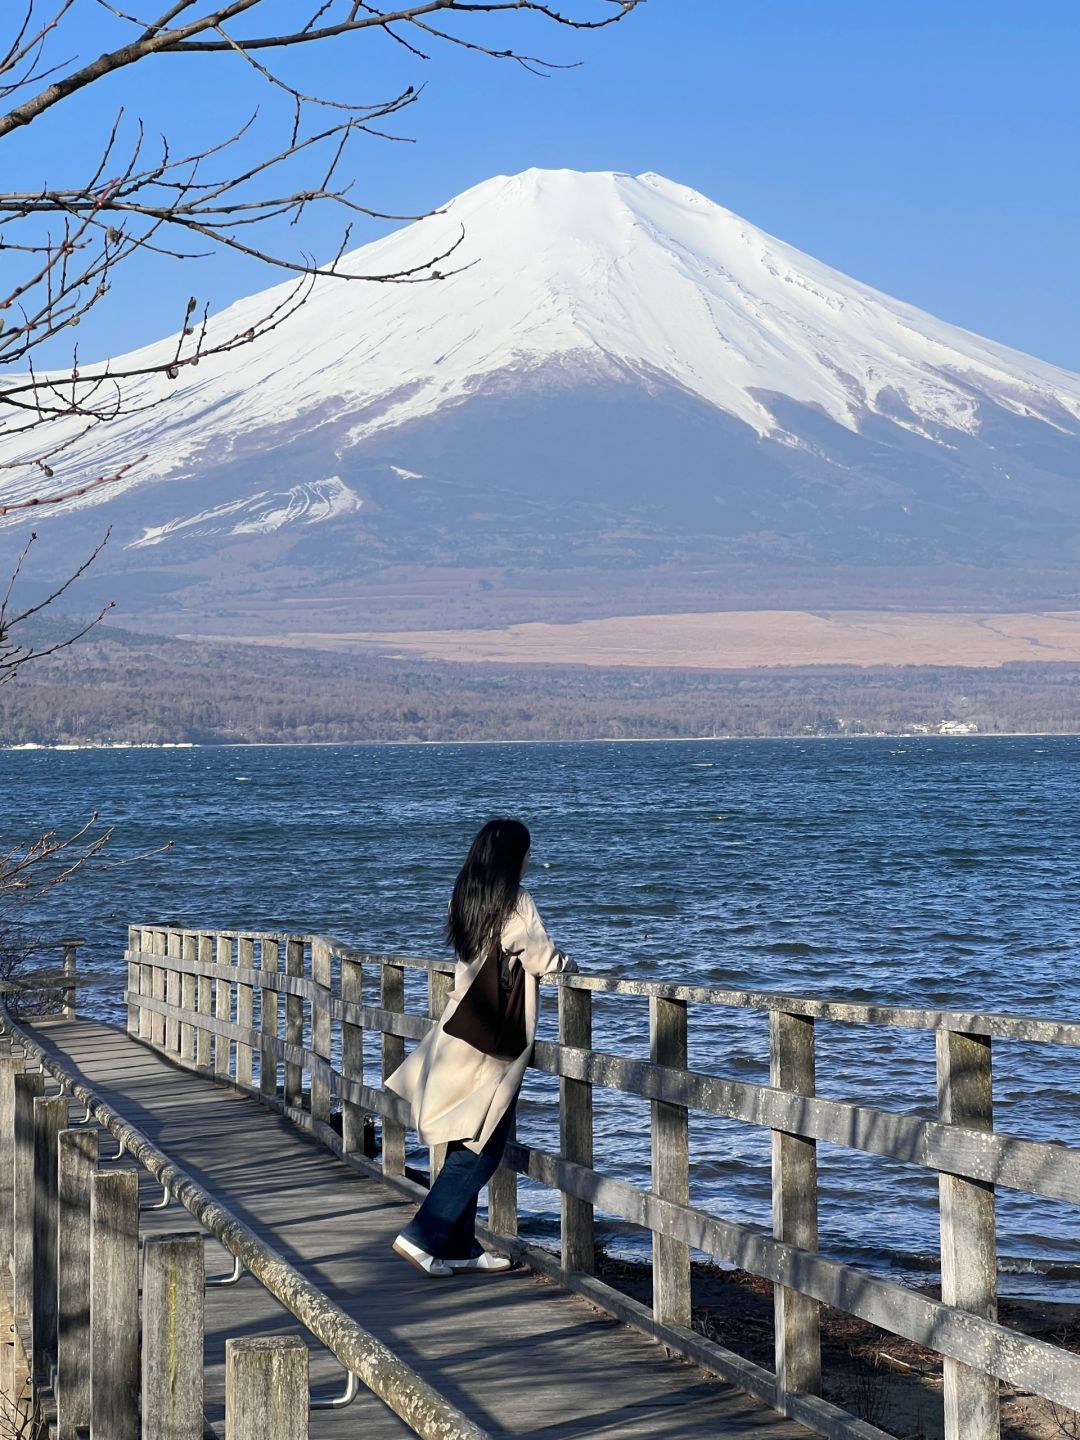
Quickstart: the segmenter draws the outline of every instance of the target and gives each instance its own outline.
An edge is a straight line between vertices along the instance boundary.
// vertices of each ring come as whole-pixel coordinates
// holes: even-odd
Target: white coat
[[[439,1021],[385,1082],[386,1088],[404,1099],[411,1107],[411,1123],[423,1144],[432,1145],[458,1140],[474,1151],[480,1152],[516,1097],[529,1061],[536,1032],[539,998],[539,976],[578,970],[574,962],[558,950],[547,934],[531,896],[523,890],[500,936],[503,950],[517,954],[525,972],[525,1017],[526,1047],[516,1059],[509,1061],[481,1053],[462,1039],[444,1033],[445,1026],[481,968],[484,955],[457,964],[448,1003]]]

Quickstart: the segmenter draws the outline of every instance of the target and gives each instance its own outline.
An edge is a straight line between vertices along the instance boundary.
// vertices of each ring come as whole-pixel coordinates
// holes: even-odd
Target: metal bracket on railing
[[[146,1211],[161,1210],[167,1208],[171,1202],[171,1196],[168,1186],[162,1186],[163,1194],[161,1200],[145,1205],[140,1206],[140,1211]]]
[[[85,1108],[85,1113],[80,1119],[76,1119],[69,1122],[71,1126],[80,1126],[88,1124],[94,1118],[92,1106],[89,1101],[84,1102]]]
[[[233,1256],[233,1269],[227,1277],[209,1279],[205,1280],[205,1288],[222,1288],[236,1284],[241,1279],[244,1268],[239,1256]]]
[[[122,1137],[118,1144],[118,1149],[116,1154],[112,1156],[101,1157],[98,1163],[114,1163],[122,1158],[126,1152],[125,1142]]]
[[[309,1410],[332,1410],[343,1409],[351,1404],[359,1392],[359,1381],[357,1375],[350,1371],[347,1375],[347,1381],[345,1389],[340,1395],[330,1398],[318,1400],[312,1399],[309,1403]]]

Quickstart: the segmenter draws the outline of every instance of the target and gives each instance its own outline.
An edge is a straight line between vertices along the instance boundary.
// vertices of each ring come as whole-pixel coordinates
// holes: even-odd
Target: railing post
[[[164,966],[167,939],[165,931],[159,929],[152,932],[152,951],[155,962],[152,968],[152,997],[161,1002],[166,1001],[166,970]],[[166,1024],[164,1015],[159,1013],[151,1013],[151,1043],[159,1048],[165,1048]]]
[[[232,1023],[232,983],[220,975],[215,980],[215,1018],[224,1023]],[[226,1077],[230,1076],[231,1041],[227,1035],[216,1034],[214,1038],[214,1069],[216,1074]],[[220,934],[216,936],[216,962],[219,967],[232,967],[232,937]]]
[[[253,987],[249,984],[243,984],[238,981],[236,988],[236,1023],[241,1029],[251,1032],[254,1023]],[[238,1040],[236,1044],[236,1056],[235,1077],[237,1085],[249,1088],[253,1088],[253,1047],[251,1043]],[[254,969],[254,938],[240,935],[237,940],[237,969]]]
[[[405,1126],[390,1117],[382,1117],[382,1163],[384,1174],[403,1175],[405,1167]],[[403,1014],[405,1009],[405,968],[385,961],[381,963],[380,988],[381,1009],[390,1013]],[[382,1076],[384,1081],[402,1062],[405,1052],[404,1037],[383,1033],[381,1042]]]
[[[505,1164],[500,1164],[488,1184],[488,1227],[494,1233],[507,1236],[516,1236],[518,1232],[518,1175],[516,1170]],[[516,1116],[512,1121],[508,1139],[511,1143],[516,1138]]]
[[[995,1196],[993,1184],[942,1173],[939,1177],[942,1301],[990,1320],[997,1319]],[[993,1129],[991,1037],[939,1029],[936,1033],[938,1107],[940,1122],[988,1131]],[[945,1357],[944,1364],[944,1407],[946,1440],[997,1440],[1000,1428],[998,1379]]]
[[[787,1244],[816,1252],[818,1241],[818,1207],[816,1142],[786,1132],[772,1131],[772,1212],[774,1237]],[[820,1315],[818,1302],[782,1285],[774,1285],[774,1310],[776,1409],[787,1414],[786,1396],[793,1393],[820,1394],[821,1378]],[[775,1010],[770,1013],[770,1085],[810,1097],[816,1092],[814,1019]]]
[[[77,944],[71,941],[65,941],[63,952],[63,967],[65,975],[73,982],[75,978],[77,969]],[[76,989],[73,983],[66,985],[62,993],[63,1013],[67,1018],[74,1018],[76,1011]]]
[[[138,930],[140,954],[138,991],[141,997],[153,998],[155,967],[145,958],[153,954],[154,932],[146,927]],[[140,1005],[139,1014],[139,1038],[147,1042],[153,1043],[155,1017],[150,1010]]]
[[[170,1055],[177,1055],[180,1050],[180,1021],[177,1014],[182,1004],[182,976],[179,970],[170,964],[166,971],[166,1001],[172,1012],[166,1017],[165,1048]],[[183,936],[177,931],[170,930],[167,934],[167,955],[171,962],[183,958]]]
[[[34,1163],[34,1102],[44,1094],[44,1076],[39,1073],[30,1074],[16,1073],[14,1077],[14,1146],[13,1169],[14,1206],[13,1225],[13,1296],[15,1313],[32,1321],[33,1283]]]
[[[342,1075],[346,1080],[363,1084],[363,1028],[357,1024],[342,1020]],[[363,1108],[343,1096],[342,1103],[342,1136],[343,1148],[346,1153],[356,1152],[365,1153],[365,1120]],[[341,997],[343,1004],[362,1005],[362,991],[363,973],[361,962],[344,956],[341,960]]]
[[[34,1160],[32,1346],[31,1373],[36,1384],[48,1385],[57,1347],[57,1217],[58,1201],[57,1178],[58,1137],[68,1122],[68,1100],[64,1097],[42,1097],[34,1100]]]
[[[285,1039],[287,1044],[299,1048],[303,1046],[303,996],[287,994],[285,1002]],[[286,1061],[284,1075],[284,1096],[286,1104],[298,1108],[302,1106],[303,1066],[292,1061]],[[288,976],[299,978],[304,977],[304,943],[302,939],[291,937],[286,942],[285,970]]]
[[[213,977],[207,974],[200,974],[198,978],[197,997],[197,1010],[200,1017],[210,1017],[213,1009]],[[202,1070],[209,1070],[211,1063],[211,1032],[199,1023],[196,1034],[196,1063]],[[213,938],[208,934],[200,934],[198,938],[198,957],[201,964],[208,965],[214,963]]]
[[[261,988],[260,1015],[260,1030],[265,1039],[276,1041],[278,1036],[278,1017],[279,1011],[278,992],[264,984]],[[272,1045],[265,1043],[260,1048],[260,1093],[265,1096],[276,1097],[278,1089],[278,1063],[276,1053]],[[264,973],[277,975],[280,968],[280,952],[278,942],[264,938],[261,942],[261,969]]]
[[[428,1014],[430,1019],[437,1022],[445,1009],[452,986],[453,976],[444,972],[432,969],[428,973]],[[429,1147],[429,1183],[433,1185],[444,1163],[447,1148],[446,1143]]]
[[[197,1009],[197,976],[192,972],[184,971],[181,976],[181,1004],[185,1016],[195,1017]],[[196,1032],[194,1018],[181,1020],[180,1029],[180,1054],[182,1059],[191,1064],[195,1059],[195,1042]],[[197,938],[194,934],[186,932],[182,935],[182,958],[185,963],[194,963],[197,959],[198,947]]]
[[[127,1033],[136,1037],[141,1033],[141,1009],[138,999],[141,993],[141,978],[142,968],[137,958],[138,954],[141,949],[142,933],[140,927],[128,926],[128,947],[127,951],[128,973]]]
[[[687,1107],[655,1100],[651,1104],[652,1184],[655,1195],[682,1205],[689,1205],[689,1132]],[[653,1312],[658,1321],[689,1328],[691,1321],[691,1271],[689,1247],[686,1243],[654,1231],[652,1239]],[[684,1071],[688,1064],[687,1002],[650,996],[649,1005],[651,1061],[656,1065]]]
[[[137,1440],[139,1425],[138,1235],[138,1172],[132,1167],[124,1166],[96,1172],[92,1177],[90,1286],[91,1296],[90,1355],[91,1377],[91,1432],[94,1440]]]
[[[58,1137],[58,1227],[57,1250],[58,1295],[57,1410],[58,1440],[77,1440],[77,1431],[90,1426],[90,1212],[92,1179],[97,1166],[99,1132],[94,1126],[62,1129]]]
[[[204,1243],[202,1235],[175,1235],[146,1239],[143,1250],[142,1440],[203,1440]]]
[[[12,1261],[14,1248],[14,1206],[15,1200],[14,1177],[15,1153],[15,1076],[22,1073],[23,1063],[21,1056],[14,1056],[6,1044],[0,1051],[0,1264],[9,1272]]]
[[[308,1349],[299,1337],[253,1337],[226,1340],[226,1440],[307,1440],[309,1398]]]
[[[560,1077],[560,1134],[562,1159],[589,1167],[593,1165],[593,1107],[592,1086],[588,1082]],[[592,1273],[595,1265],[594,1216],[592,1203],[561,1193],[561,1261],[564,1270]],[[590,991],[561,984],[558,991],[559,1045],[590,1050],[592,1042],[592,995]]]
[[[327,1002],[330,994],[332,970],[331,965],[332,951],[323,939],[313,938],[311,945],[312,982],[318,988],[311,1006],[312,1053],[329,1065],[331,1053],[331,1016]],[[330,1115],[330,1088],[328,1082],[312,1070],[310,1076],[311,1112],[313,1120],[328,1123]]]

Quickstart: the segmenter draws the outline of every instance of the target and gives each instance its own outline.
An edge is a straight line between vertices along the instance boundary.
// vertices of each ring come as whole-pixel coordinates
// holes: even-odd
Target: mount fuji
[[[58,452],[53,484],[61,489],[148,455],[126,478],[35,520],[58,564],[109,522],[115,532],[99,582],[179,629],[248,628],[285,602],[317,629],[355,628],[381,609],[372,597],[444,581],[521,600],[499,618],[548,618],[552,596],[579,595],[578,609],[619,609],[649,579],[670,609],[739,593],[760,603],[821,595],[822,577],[864,599],[940,583],[954,599],[1064,597],[1080,560],[1080,377],[946,323],[828,268],[690,189],[658,176],[533,170],[481,183],[427,218],[351,254],[342,268],[369,274],[414,270],[464,236],[438,279],[413,285],[320,280],[292,320],[250,347],[126,387],[126,413]],[[285,299],[284,285],[235,303],[212,320],[210,339],[244,331]],[[175,337],[114,360],[119,371],[171,355]],[[30,471],[4,470],[0,498],[15,500],[38,485]],[[30,453],[25,439],[0,435],[0,466]]]

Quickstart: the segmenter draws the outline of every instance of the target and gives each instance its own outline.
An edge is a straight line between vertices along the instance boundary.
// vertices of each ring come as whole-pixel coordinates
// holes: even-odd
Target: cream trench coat
[[[531,896],[522,889],[515,908],[501,932],[502,949],[517,954],[526,972],[525,999],[526,1048],[516,1060],[508,1061],[483,1054],[464,1041],[443,1031],[445,1026],[478,973],[484,957],[457,964],[448,1003],[438,1023],[385,1082],[386,1088],[404,1099],[411,1107],[411,1123],[423,1144],[432,1145],[460,1139],[472,1151],[480,1152],[517,1096],[529,1060],[536,1031],[539,997],[539,976],[577,971],[576,963],[559,951],[547,934]]]

